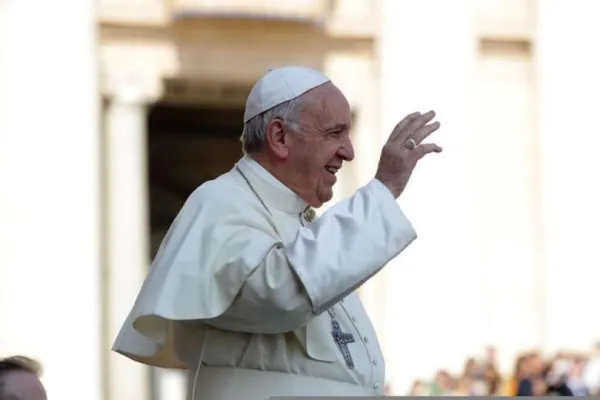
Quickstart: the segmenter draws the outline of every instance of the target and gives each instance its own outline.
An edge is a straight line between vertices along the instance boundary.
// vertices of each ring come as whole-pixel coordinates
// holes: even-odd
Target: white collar
[[[242,171],[243,175],[247,178],[261,200],[265,203],[268,208],[274,208],[287,213],[300,214],[308,208],[308,204],[294,192],[275,177],[256,161],[246,155],[235,164]]]

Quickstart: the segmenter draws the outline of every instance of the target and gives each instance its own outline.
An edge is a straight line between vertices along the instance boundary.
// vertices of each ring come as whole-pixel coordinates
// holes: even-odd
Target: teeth
[[[334,174],[337,172],[337,169],[333,167],[326,167],[326,170],[331,173]]]

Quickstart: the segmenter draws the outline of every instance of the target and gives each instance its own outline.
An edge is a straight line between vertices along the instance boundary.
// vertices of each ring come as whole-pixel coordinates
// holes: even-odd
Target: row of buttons
[[[307,208],[309,209],[305,210],[304,217],[306,221],[310,223],[311,222],[315,219],[316,215],[315,211],[311,208]],[[372,387],[376,390],[380,387],[379,383],[375,382]],[[364,343],[367,344],[369,341],[367,336],[362,337]],[[373,357],[372,362],[373,366],[377,366],[377,360]],[[356,324],[357,321],[356,317],[352,316],[351,317],[352,322]],[[342,298],[341,302],[343,305],[344,301]]]

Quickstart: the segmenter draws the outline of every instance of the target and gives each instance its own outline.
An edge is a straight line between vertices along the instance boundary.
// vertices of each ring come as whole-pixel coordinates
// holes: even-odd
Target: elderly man
[[[418,161],[428,153],[441,151],[440,146],[421,142],[439,127],[432,112],[411,114],[398,123],[382,151],[376,177],[353,196],[331,207],[317,220],[313,209],[332,199],[332,190],[343,162],[355,158],[350,138],[351,116],[349,104],[338,88],[326,77],[316,71],[301,67],[287,67],[269,71],[252,89],[247,100],[242,138],[245,155],[229,172],[197,188],[188,199],[166,235],[135,304],[112,349],[141,363],[169,368],[183,368],[189,371],[188,398],[195,400],[237,399],[264,400],[274,396],[382,396],[384,387],[384,363],[377,337],[355,291],[416,238],[413,228],[396,203]]]
[[[22,356],[14,356],[0,359],[0,400],[45,400],[47,399],[45,390],[39,378],[41,374],[41,367],[39,363],[29,358]]]

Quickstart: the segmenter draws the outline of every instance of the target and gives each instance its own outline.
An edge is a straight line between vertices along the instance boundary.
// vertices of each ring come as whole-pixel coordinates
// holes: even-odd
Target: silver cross
[[[328,309],[331,319],[332,327],[332,331],[331,331],[333,338],[341,352],[349,369],[354,369],[354,364],[348,345],[350,343],[354,343],[355,340],[352,334],[348,333],[344,333],[341,329],[339,323],[335,318],[335,314],[333,309]]]

